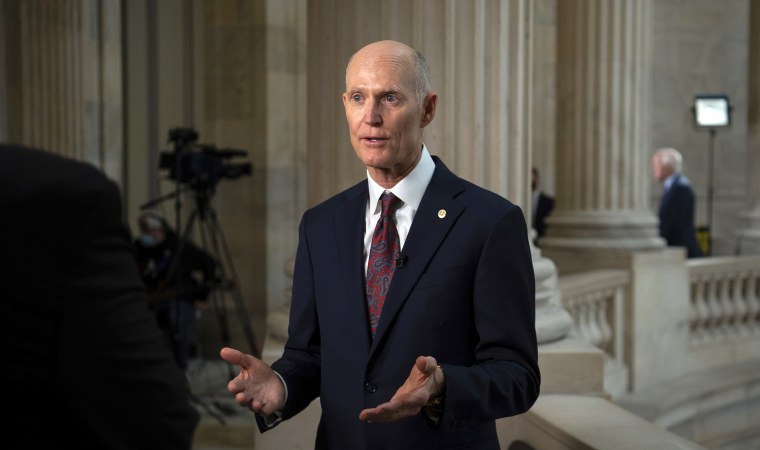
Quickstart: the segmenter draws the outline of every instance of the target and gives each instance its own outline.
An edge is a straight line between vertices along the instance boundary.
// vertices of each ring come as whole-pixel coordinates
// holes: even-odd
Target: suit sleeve
[[[471,366],[443,365],[446,380],[442,426],[451,428],[456,426],[455,421],[484,421],[523,413],[533,405],[539,394],[540,374],[537,359],[537,341],[535,329],[535,282],[526,224],[520,208],[512,205],[503,217],[495,223],[482,247],[474,279],[473,296],[474,319],[478,340],[475,352],[475,364]]]
[[[321,379],[320,338],[319,324],[317,323],[316,300],[309,244],[306,231],[309,214],[306,213],[299,226],[299,237],[294,275],[289,327],[287,344],[282,358],[272,364],[272,368],[279,373],[287,386],[288,392],[287,403],[281,412],[283,420],[289,419],[300,412],[319,396]],[[263,432],[270,428],[258,417],[259,429]]]

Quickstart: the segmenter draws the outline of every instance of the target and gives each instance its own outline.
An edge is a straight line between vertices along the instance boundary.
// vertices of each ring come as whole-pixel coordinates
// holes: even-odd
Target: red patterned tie
[[[395,262],[400,252],[400,240],[394,218],[395,211],[401,202],[394,194],[387,192],[380,197],[382,208],[381,216],[378,220],[372,239],[366,278],[367,282],[366,288],[371,334],[375,335],[381,312],[393,275],[395,267]]]

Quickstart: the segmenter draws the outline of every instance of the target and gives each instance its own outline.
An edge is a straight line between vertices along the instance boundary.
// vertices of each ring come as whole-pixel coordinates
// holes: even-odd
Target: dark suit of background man
[[[1,384],[4,390],[2,405],[4,412],[2,440],[4,448],[62,449],[189,449],[199,417],[190,400],[183,373],[177,367],[148,307],[144,288],[136,268],[128,229],[122,220],[119,188],[91,165],[30,148],[0,145],[0,208],[2,212],[0,239],[4,265],[0,277],[3,293],[0,320]]]
[[[689,258],[702,256],[696,237],[696,231],[694,223],[695,209],[695,194],[690,182],[682,172],[682,157],[679,151],[672,148],[659,148],[652,157],[652,171],[655,178],[663,184],[663,193],[659,209],[659,226],[660,234],[666,241],[668,246],[676,246],[685,247]]]
[[[538,170],[534,167],[532,170],[532,182],[531,186],[532,190],[532,227],[536,230],[536,235],[534,239],[534,244],[538,245],[541,237],[545,236],[546,230],[546,218],[552,213],[555,203],[555,199],[541,191],[538,186],[540,178]]]
[[[538,397],[540,384],[535,327],[535,283],[525,218],[521,209],[504,198],[457,177],[422,142],[423,130],[434,118],[438,96],[430,90],[428,67],[423,57],[413,49],[396,41],[378,41],[359,50],[348,62],[343,100],[352,146],[367,169],[368,178],[307,211],[301,219],[293,285],[289,335],[283,356],[270,367],[260,360],[230,348],[221,349],[222,358],[241,367],[241,373],[227,385],[239,403],[255,412],[261,432],[301,412],[319,396],[322,414],[316,435],[316,448],[341,450],[400,449],[500,449],[494,419],[526,412]],[[402,248],[374,336],[371,332],[365,289],[365,276],[372,234],[381,211],[376,199],[389,190],[403,201],[395,216]]]

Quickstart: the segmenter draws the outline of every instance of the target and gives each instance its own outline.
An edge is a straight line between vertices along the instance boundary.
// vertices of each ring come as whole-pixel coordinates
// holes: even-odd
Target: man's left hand
[[[365,409],[359,413],[359,420],[373,422],[389,422],[418,414],[423,406],[429,403],[432,399],[440,396],[443,392],[445,378],[442,370],[438,367],[436,359],[430,356],[418,356],[409,376],[404,383],[396,392],[389,402],[381,404],[374,408]]]

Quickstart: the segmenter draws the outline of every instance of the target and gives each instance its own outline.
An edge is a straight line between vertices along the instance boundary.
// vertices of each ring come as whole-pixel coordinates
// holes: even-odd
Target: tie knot
[[[384,192],[380,198],[382,211],[381,212],[381,216],[386,217],[392,217],[401,202],[402,201],[391,192]]]

